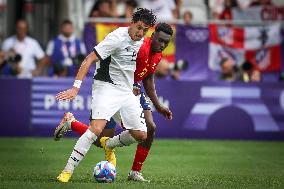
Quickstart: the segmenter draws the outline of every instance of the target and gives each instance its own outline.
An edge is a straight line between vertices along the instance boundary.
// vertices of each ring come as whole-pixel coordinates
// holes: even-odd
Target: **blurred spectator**
[[[174,18],[177,19],[180,17],[180,11],[181,7],[184,2],[184,0],[175,0],[176,7],[174,11]]]
[[[232,8],[238,7],[238,5],[237,0],[225,0],[224,3],[224,9],[221,14],[220,13],[219,19],[226,20],[232,20]]]
[[[111,10],[111,2],[107,0],[98,0],[93,6],[90,12],[89,17],[89,18],[102,17],[112,17]],[[90,53],[93,49],[93,48],[96,44],[96,26],[94,22],[89,22],[84,26],[83,37],[84,43],[86,47],[87,53]]]
[[[270,0],[254,0],[256,1],[252,1],[250,4],[250,6],[272,6],[273,4],[274,3]]]
[[[178,18],[178,6],[176,6],[176,3],[175,0],[142,0],[140,1],[140,5],[139,7],[150,9],[154,10],[154,11],[156,14],[158,19],[161,20],[167,21],[169,20],[173,20]],[[180,0],[178,0],[177,3],[179,6],[180,4]]]
[[[60,34],[55,38],[49,42],[47,48],[46,53],[49,57],[50,61],[49,75],[54,76],[72,76],[76,75],[77,70],[80,66],[85,56],[86,52],[85,46],[84,45],[73,33],[73,25],[71,21],[70,20],[66,20],[62,22],[61,27],[61,34]]]
[[[253,0],[238,0],[238,5],[241,9],[245,9],[249,7],[252,1]]]
[[[112,9],[112,2],[109,0],[100,0],[96,1],[96,2],[91,10],[89,17],[111,17],[116,16],[116,11]]]
[[[178,60],[175,64],[171,64],[171,68],[170,73],[171,78],[175,80],[179,80],[181,76],[181,72],[187,70],[188,66],[188,62],[185,60],[179,59],[181,60]]]
[[[16,22],[16,35],[10,37],[3,42],[2,49],[7,54],[12,52],[16,56],[17,54],[17,57],[21,57],[19,62],[18,63],[20,68],[19,73],[15,74],[19,77],[30,78],[33,76],[37,76],[41,74],[46,64],[46,60],[44,52],[37,41],[31,37],[27,36],[28,30],[28,24],[25,20],[21,19]],[[39,61],[37,66],[36,63],[35,59]]]
[[[162,59],[158,65],[156,70],[155,75],[158,77],[164,77],[168,76],[170,68],[170,64],[166,59],[162,58]]]
[[[133,14],[138,5],[136,0],[126,0],[125,5],[125,14],[119,17],[123,18],[130,19],[132,18],[132,14]]]
[[[205,5],[206,3],[211,11],[211,14],[214,20],[215,19],[219,19],[221,13],[223,12],[224,8],[224,0],[206,0],[205,3]]]
[[[221,71],[220,79],[222,80],[229,81],[234,81],[239,80],[240,76],[239,73],[239,69],[237,68],[232,60],[228,58],[223,58],[220,63]]]
[[[185,25],[187,25],[191,24],[193,18],[193,14],[188,10],[184,12],[183,15],[183,20]]]
[[[261,75],[260,71],[259,71],[255,69],[254,68],[254,67],[251,62],[247,61],[245,61],[241,66],[241,81],[246,82],[257,82],[261,81]]]
[[[174,63],[168,61],[167,59],[163,58],[159,64],[158,65],[155,73],[156,77],[163,78],[170,78],[174,80],[179,80],[181,76],[181,72],[186,71],[188,68],[188,62],[185,60],[181,59]]]
[[[223,58],[220,63],[221,69],[221,73],[220,78],[221,80],[230,81],[242,81],[247,83],[248,82],[257,82],[261,81],[261,75],[260,71],[256,70],[250,61],[246,61],[239,67],[237,67],[231,59],[227,58]]]
[[[208,11],[206,5],[203,0],[199,1],[195,0],[191,1],[187,1],[183,0],[181,3],[181,5],[178,9],[180,14],[179,13],[179,18],[183,19],[184,18],[184,14],[186,11],[190,11],[192,17],[192,21],[197,22],[206,22],[208,19]]]
[[[5,53],[2,51],[0,51],[0,76],[17,76],[21,71],[22,70],[19,64],[19,63],[21,60],[21,56],[17,54],[13,51],[10,51]]]

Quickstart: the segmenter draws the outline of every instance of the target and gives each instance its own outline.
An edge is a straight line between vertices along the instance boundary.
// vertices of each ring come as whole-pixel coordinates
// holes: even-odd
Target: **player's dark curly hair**
[[[132,22],[135,23],[139,21],[141,21],[145,23],[147,25],[151,26],[151,27],[155,25],[156,21],[156,16],[153,11],[154,10],[149,10],[145,8],[138,8],[136,12],[133,13],[132,18]]]
[[[155,32],[163,31],[165,33],[172,36],[173,35],[173,31],[172,27],[168,24],[164,23],[158,23],[156,27],[155,28]]]

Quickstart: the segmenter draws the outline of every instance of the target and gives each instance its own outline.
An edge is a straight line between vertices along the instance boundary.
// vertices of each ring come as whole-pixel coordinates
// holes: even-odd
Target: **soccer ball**
[[[104,182],[110,183],[114,181],[116,177],[116,171],[115,166],[111,163],[107,161],[102,161],[98,163],[97,163],[95,167],[94,168],[93,177],[94,175],[95,180],[101,183]]]

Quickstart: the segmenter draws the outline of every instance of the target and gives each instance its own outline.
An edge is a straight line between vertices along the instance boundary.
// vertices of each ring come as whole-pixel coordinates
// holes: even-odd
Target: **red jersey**
[[[151,50],[151,40],[148,36],[147,38],[145,38],[143,43],[140,48],[137,55],[136,62],[136,70],[134,74],[134,81],[135,83],[140,81],[144,79],[150,74],[154,74],[156,70],[156,68],[160,61],[162,57],[162,53],[153,53]]]

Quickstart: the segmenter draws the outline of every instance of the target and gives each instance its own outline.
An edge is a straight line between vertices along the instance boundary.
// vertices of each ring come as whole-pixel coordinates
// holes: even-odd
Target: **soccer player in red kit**
[[[136,61],[136,70],[134,74],[134,87],[133,91],[136,95],[140,95],[140,103],[143,108],[147,129],[147,139],[137,145],[137,148],[132,168],[128,176],[128,180],[141,181],[148,181],[142,177],[141,171],[142,166],[148,155],[154,138],[156,126],[154,122],[150,106],[147,100],[144,92],[142,92],[139,82],[142,81],[146,93],[149,97],[158,112],[168,119],[172,120],[172,112],[168,108],[163,106],[159,101],[156,92],[154,81],[154,74],[159,63],[162,57],[162,51],[167,47],[173,33],[171,26],[165,23],[160,23],[155,27],[155,31],[150,38],[145,38],[143,43],[139,50]],[[64,116],[60,124],[56,129],[54,134],[55,140],[59,140],[66,132],[72,130],[82,135],[88,128],[88,126],[75,120],[75,119],[72,113],[68,112]],[[112,163],[116,166],[116,161],[114,151],[106,148],[109,137],[114,137],[116,123],[112,118],[101,134],[100,143],[98,140],[94,143],[98,146],[102,146],[106,151],[106,160]]]

